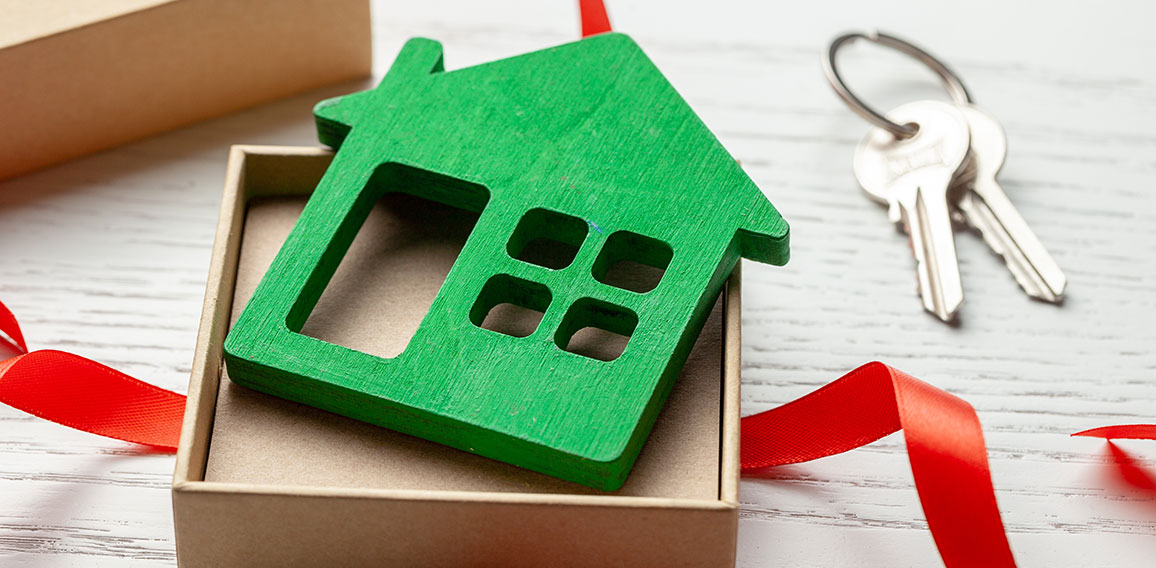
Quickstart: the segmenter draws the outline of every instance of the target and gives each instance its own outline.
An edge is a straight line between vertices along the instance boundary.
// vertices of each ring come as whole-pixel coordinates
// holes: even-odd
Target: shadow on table
[[[1152,507],[1156,507],[1156,472],[1141,460],[1130,454],[1111,441],[1106,444],[1107,459],[1103,476],[1106,487]]]
[[[17,510],[8,502],[0,511],[0,539],[5,543],[0,549],[0,565],[8,566],[8,560],[25,567],[58,566],[73,561],[79,556],[95,561],[126,560],[122,555],[128,553],[131,559],[158,565],[175,564],[175,554],[171,540],[157,537],[156,533],[133,536],[122,531],[111,530],[107,523],[128,517],[122,513],[148,500],[135,501],[116,513],[108,513],[98,521],[93,518],[90,507],[98,494],[109,491],[109,486],[130,486],[133,492],[145,489],[168,491],[168,487],[146,479],[123,479],[113,482],[108,479],[108,471],[116,464],[145,455],[158,453],[145,446],[127,445],[123,448],[112,448],[97,455],[75,456],[66,471],[44,471],[36,475],[40,486],[51,485],[31,490],[38,497],[22,503]],[[161,498],[150,501],[163,504],[168,500]],[[33,483],[32,479],[21,482]]]
[[[799,494],[805,494],[820,495],[823,490],[822,486],[826,480],[818,479],[802,467],[791,465],[784,465],[755,470],[742,472],[743,481],[757,481],[765,483],[775,483],[776,487],[781,487]]]

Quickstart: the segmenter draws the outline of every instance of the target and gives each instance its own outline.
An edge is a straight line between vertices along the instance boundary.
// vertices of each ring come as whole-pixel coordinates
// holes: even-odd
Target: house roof
[[[492,200],[525,202],[530,207],[553,207],[590,220],[634,216],[658,217],[679,230],[666,236],[672,240],[699,235],[708,226],[718,235],[738,235],[743,257],[779,265],[788,259],[788,226],[768,200],[633,40],[623,34],[609,33],[535,52],[449,72],[443,70],[441,44],[427,39],[410,39],[377,89],[324,101],[315,108],[320,140],[334,148],[354,139],[368,158],[403,161],[419,167],[428,164],[489,188]]]

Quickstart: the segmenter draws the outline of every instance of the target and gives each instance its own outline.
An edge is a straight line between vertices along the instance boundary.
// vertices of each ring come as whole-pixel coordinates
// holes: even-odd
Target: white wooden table
[[[743,412],[759,412],[805,394],[865,361],[880,359],[962,397],[975,406],[984,425],[997,495],[1013,548],[1022,566],[1151,566],[1156,560],[1156,505],[1118,494],[1106,477],[1104,441],[1068,438],[1070,432],[1100,425],[1156,421],[1156,75],[1156,39],[1149,30],[1155,11],[1150,3],[969,2],[950,5],[912,0],[877,2],[610,1],[614,27],[633,35],[792,223],[793,261],[785,268],[746,265]],[[233,143],[315,145],[310,108],[319,99],[362,87],[349,83],[277,102],[0,184],[0,297],[20,318],[32,347],[71,350],[167,388],[183,391],[187,380],[228,148]],[[962,74],[978,102],[1004,122],[1012,147],[1002,180],[1017,206],[1068,273],[1070,296],[1062,308],[1026,300],[1002,265],[973,234],[957,235],[966,299],[961,325],[949,328],[921,311],[914,292],[914,271],[904,238],[887,223],[885,211],[862,196],[851,173],[851,151],[868,126],[842,106],[821,78],[819,55],[836,32],[872,26],[905,36],[940,54]],[[169,490],[173,459],[67,429],[0,406],[0,566],[153,566],[175,564]],[[939,562],[912,484],[900,434],[854,452],[781,470],[777,479],[743,481],[739,566],[936,566]],[[573,40],[577,34],[577,14],[568,0],[390,1],[373,6],[378,77],[406,38],[417,34],[443,40],[451,69]],[[862,46],[843,59],[852,83],[883,108],[939,93],[929,74],[901,57]],[[1156,444],[1124,441],[1120,445],[1156,469]]]

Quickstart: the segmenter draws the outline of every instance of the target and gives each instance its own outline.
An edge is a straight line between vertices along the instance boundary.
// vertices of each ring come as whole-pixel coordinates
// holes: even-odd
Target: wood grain
[[[976,407],[985,430],[997,494],[1013,550],[1023,566],[1151,566],[1156,546],[1153,506],[1117,489],[1106,476],[1104,442],[1066,436],[1085,427],[1156,420],[1156,298],[1156,201],[1151,188],[1156,177],[1155,40],[1148,30],[1154,8],[1140,1],[1062,9],[1051,3],[982,1],[942,6],[909,1],[796,5],[683,1],[610,2],[614,26],[631,34],[792,224],[792,262],[784,269],[745,265],[744,412],[751,413],[797,398],[867,360],[879,359],[965,398]],[[315,101],[370,86],[345,85],[265,106],[0,184],[0,296],[19,315],[32,346],[72,350],[168,388],[184,389],[191,357],[229,143],[312,144],[316,138],[309,112]],[[819,54],[827,40],[845,29],[876,26],[921,43],[955,66],[982,107],[1002,121],[1009,136],[1009,158],[999,180],[1069,278],[1068,297],[1061,308],[1027,300],[996,257],[973,234],[956,235],[966,302],[960,326],[948,328],[920,311],[914,292],[914,268],[903,237],[886,222],[886,211],[862,196],[851,173],[851,153],[868,126],[845,109],[820,78]],[[0,565],[152,566],[174,562],[168,483],[172,457],[140,455],[126,445],[82,435],[0,407]],[[937,566],[939,562],[916,498],[899,435],[851,453],[780,471],[777,479],[744,480],[741,489],[739,566]],[[375,4],[375,51],[381,66],[412,36],[438,37],[456,69],[568,41],[577,36],[577,18],[570,3],[503,0],[484,3],[391,1]],[[864,49],[847,53],[846,74],[867,99],[887,109],[912,98],[942,97],[933,81],[907,61]],[[1156,468],[1156,448],[1139,441],[1120,445]]]

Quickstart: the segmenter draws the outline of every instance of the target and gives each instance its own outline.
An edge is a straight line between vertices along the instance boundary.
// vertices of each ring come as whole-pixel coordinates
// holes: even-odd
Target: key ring
[[[918,129],[912,124],[900,125],[871,108],[856,95],[850,91],[839,72],[836,63],[836,54],[840,48],[859,39],[863,39],[893,49],[911,57],[924,64],[939,76],[946,90],[954,102],[959,105],[971,103],[970,95],[958,76],[942,62],[926,51],[906,41],[890,35],[876,31],[870,32],[853,32],[842,35],[833,40],[823,61],[823,68],[827,80],[840,98],[856,113],[879,128],[885,129],[898,139],[905,139],[914,136]]]

